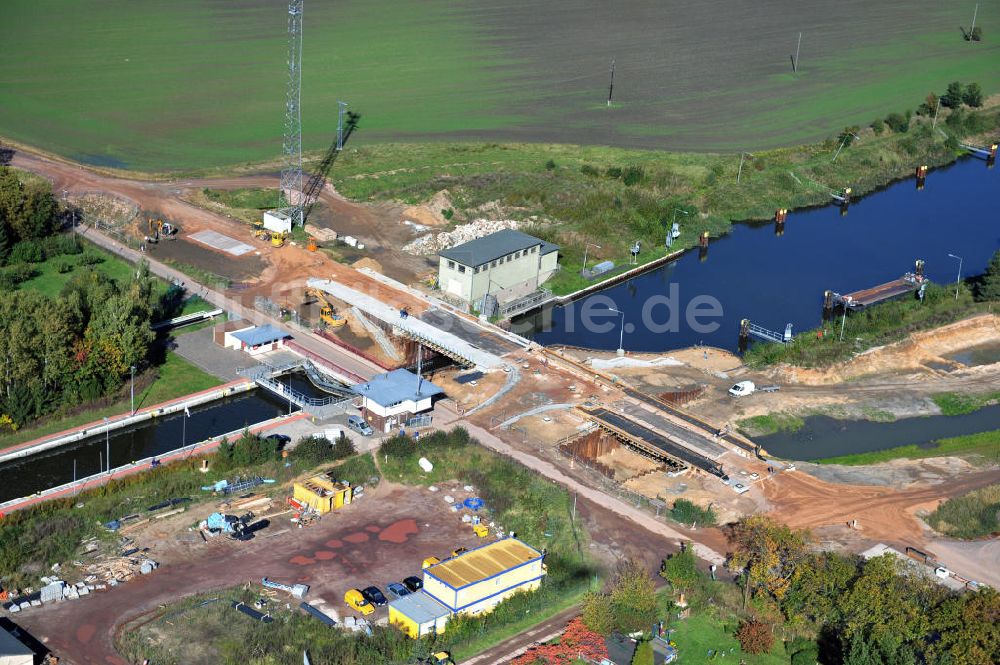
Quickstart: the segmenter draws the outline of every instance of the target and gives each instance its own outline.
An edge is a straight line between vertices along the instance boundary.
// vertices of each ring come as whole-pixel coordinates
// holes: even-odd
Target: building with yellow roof
[[[484,545],[425,568],[423,590],[434,599],[452,612],[474,614],[490,611],[503,600],[517,592],[534,590],[538,588],[546,572],[542,553],[516,538],[508,538]]]

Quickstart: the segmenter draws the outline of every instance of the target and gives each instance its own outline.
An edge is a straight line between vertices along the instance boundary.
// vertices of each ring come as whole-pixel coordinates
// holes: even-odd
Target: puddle
[[[985,344],[974,346],[951,354],[944,357],[967,366],[972,366],[987,365],[1000,362],[1000,342],[991,342]]]

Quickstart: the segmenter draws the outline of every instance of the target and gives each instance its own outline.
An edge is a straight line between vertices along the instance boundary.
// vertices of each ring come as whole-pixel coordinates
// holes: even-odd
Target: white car
[[[729,394],[735,397],[740,397],[752,394],[756,389],[755,384],[751,381],[742,381],[737,383],[728,390]]]

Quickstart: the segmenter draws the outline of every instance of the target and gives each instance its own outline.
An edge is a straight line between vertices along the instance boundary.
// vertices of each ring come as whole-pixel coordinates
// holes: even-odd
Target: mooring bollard
[[[699,246],[703,248],[707,248],[709,240],[709,232],[705,230],[699,237]]]
[[[924,278],[924,260],[918,258],[915,262],[915,266],[914,273],[917,280],[920,281]]]
[[[991,159],[995,159],[997,155],[998,148],[998,144],[997,143],[993,143],[990,147],[989,158]]]
[[[778,209],[775,214],[775,221],[780,224],[782,224],[786,221],[787,215],[787,209]]]
[[[829,314],[833,309],[833,292],[830,290],[825,290],[823,296],[823,306],[824,314]]]

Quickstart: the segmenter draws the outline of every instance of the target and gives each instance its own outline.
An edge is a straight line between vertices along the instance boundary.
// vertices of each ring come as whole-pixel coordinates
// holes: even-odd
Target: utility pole
[[[611,107],[613,91],[613,83],[615,68],[615,61],[616,60],[612,59],[610,71],[610,76],[609,93],[607,102],[607,106],[610,108]]]
[[[793,61],[793,73],[797,73],[798,69],[800,49],[801,43],[802,34],[803,33],[799,32],[797,45],[795,57]]]
[[[130,368],[131,378],[131,388],[130,392],[131,404],[131,414],[134,415],[135,413],[134,390],[134,380],[136,367],[133,364]]]
[[[744,162],[744,160],[748,155],[751,159],[754,157],[751,153],[741,152],[741,158],[738,173],[737,182],[739,183],[741,179],[741,175]]]
[[[958,273],[957,277],[955,293],[955,298],[957,301],[959,294],[959,289],[961,284],[962,266],[963,262],[963,258],[949,253],[948,256],[955,259],[959,261]]]
[[[848,308],[846,304],[843,307],[843,312],[842,325],[840,333],[839,341],[843,341],[844,334],[844,330],[846,325],[847,312]]]
[[[972,20],[972,24],[970,30],[970,36],[974,32],[975,24],[977,19],[978,9],[979,4],[977,3],[975,6],[974,15]],[[970,42],[973,41],[970,37]]]
[[[302,203],[303,196],[302,153],[301,95],[302,35],[304,0],[289,0],[288,9],[288,73],[283,140],[283,165],[280,178],[280,190],[286,197],[293,224],[301,224],[303,220]]]
[[[336,150],[341,151],[343,147],[343,123],[345,110],[347,106],[347,102],[342,101],[338,101],[338,116],[337,139],[337,145]]]
[[[932,125],[932,130],[936,128],[936,122],[938,118],[938,114],[940,106],[940,96],[938,96],[933,120]]]

